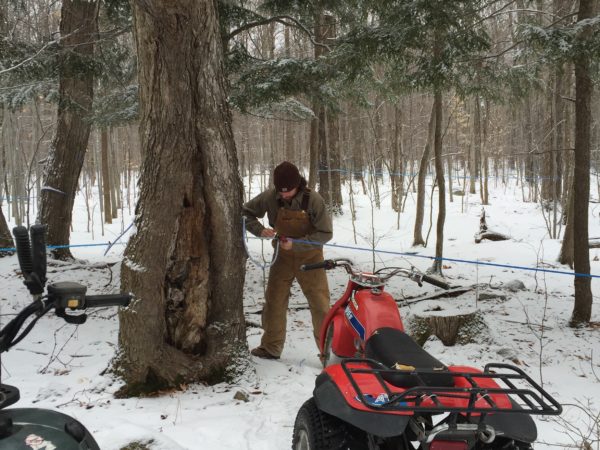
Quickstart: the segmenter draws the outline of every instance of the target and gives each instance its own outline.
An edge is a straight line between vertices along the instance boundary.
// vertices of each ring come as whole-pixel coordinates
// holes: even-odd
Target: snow
[[[208,386],[196,385],[151,398],[116,399],[113,395],[121,383],[104,373],[116,351],[118,324],[114,308],[91,312],[86,325],[73,326],[50,314],[40,320],[28,337],[2,358],[2,382],[18,386],[22,394],[18,407],[32,406],[59,410],[80,420],[92,433],[103,450],[116,450],[133,441],[149,442],[150,449],[232,449],[277,450],[290,448],[295,415],[302,403],[310,397],[320,368],[305,300],[296,284],[291,295],[287,340],[281,361],[252,360],[255,370],[237,384]],[[467,312],[479,307],[489,329],[479,343],[445,348],[438,339],[429,339],[425,348],[446,364],[462,364],[480,367],[491,361],[517,364],[566,406],[561,419],[536,417],[540,437],[535,450],[571,445],[590,427],[590,415],[598,415],[600,407],[595,399],[600,393],[600,326],[573,329],[567,326],[573,306],[573,278],[565,275],[445,261],[444,272],[452,286],[480,286],[459,297],[401,304],[401,314],[406,321],[422,310],[440,307],[443,313]],[[511,236],[511,241],[474,243],[474,234],[478,230],[481,207],[479,196],[457,197],[448,205],[444,253],[447,258],[568,271],[556,262],[561,242],[549,239],[539,205],[522,201],[521,187],[511,178],[509,186],[491,184],[490,206],[485,206],[488,227]],[[357,207],[356,244],[346,195],[343,215],[334,219],[334,245],[360,248],[325,247],[326,258],[347,257],[366,270],[385,265],[410,266],[426,271],[432,260],[417,256],[432,256],[435,243],[435,222],[426,248],[412,248],[415,197],[410,193],[400,220],[400,230],[396,229],[397,215],[390,209],[389,188],[382,189],[382,208],[374,211],[368,196],[354,194]],[[118,244],[104,257],[105,246],[73,248],[73,255],[91,264],[50,264],[47,277],[52,281],[72,280],[87,285],[89,294],[118,291],[119,264],[108,267],[106,263],[119,263],[125,247]],[[30,300],[17,272],[17,256],[0,258],[0,276],[4,288],[0,297],[2,325]],[[259,343],[261,331],[258,327],[263,296],[263,271],[248,261],[244,303],[248,324],[248,344],[251,349]],[[386,288],[399,300],[434,292],[433,286],[420,287],[406,279],[394,278]],[[94,243],[86,228],[86,209],[82,198],[77,198],[72,244]],[[114,240],[131,221],[132,215],[124,210],[125,216],[106,226],[104,238],[95,229],[96,243]],[[346,275],[342,270],[328,272],[333,302],[345,289]],[[247,243],[254,258],[261,259],[261,245],[269,259],[270,243],[250,238]],[[590,208],[590,236],[600,235],[597,206]],[[600,274],[598,249],[591,249],[592,274]],[[513,280],[522,280],[526,289],[513,292],[504,287]],[[504,296],[476,302],[478,292],[497,293]],[[423,232],[426,236],[429,225],[429,203],[427,199]],[[389,253],[371,254],[369,242],[377,242],[377,248]],[[238,390],[248,394],[248,402],[233,399]],[[599,279],[592,279],[593,293],[600,290]],[[600,321],[596,302],[592,320]],[[354,185],[354,192],[361,192],[360,185]],[[597,422],[591,434],[599,432]]]

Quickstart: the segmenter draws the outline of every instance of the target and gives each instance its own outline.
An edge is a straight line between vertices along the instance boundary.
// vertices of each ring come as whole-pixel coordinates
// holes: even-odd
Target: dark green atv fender
[[[4,434],[0,439],[0,450],[29,450],[33,448],[41,450],[100,450],[99,446],[85,427],[79,422],[71,417],[56,411],[34,408],[16,408],[0,410],[0,421]]]

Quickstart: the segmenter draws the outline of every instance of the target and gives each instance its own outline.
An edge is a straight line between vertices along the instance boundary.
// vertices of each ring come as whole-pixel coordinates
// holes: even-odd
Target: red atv
[[[531,415],[559,415],[562,411],[561,405],[520,369],[507,364],[489,364],[482,370],[464,366],[447,366],[425,351],[405,333],[398,308],[392,296],[384,291],[386,281],[399,274],[419,283],[426,282],[448,290],[448,284],[414,269],[388,267],[369,274],[354,269],[350,260],[339,259],[303,266],[303,270],[344,267],[350,276],[346,291],[330,310],[321,329],[320,347],[325,367],[317,378],[313,396],[300,409],[295,420],[292,450],[325,450],[340,449],[363,450],[528,450],[537,437],[537,430]]]

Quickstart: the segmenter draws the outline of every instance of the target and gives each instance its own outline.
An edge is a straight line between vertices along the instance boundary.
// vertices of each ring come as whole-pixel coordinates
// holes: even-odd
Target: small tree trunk
[[[312,189],[314,189],[317,183],[318,178],[319,154],[319,125],[318,110],[319,106],[315,100],[313,103],[313,110],[316,116],[311,119],[310,126],[309,153],[309,175],[308,186]]]
[[[442,117],[443,111],[442,96],[441,91],[437,90],[434,94],[435,124],[434,145],[436,177],[438,189],[438,214],[436,228],[436,258],[433,264],[432,271],[441,275],[443,263],[442,259],[443,255],[444,228],[446,211],[445,188],[444,169],[442,151]]]
[[[103,206],[104,210],[104,222],[108,224],[112,224],[111,190],[109,161],[108,136],[108,128],[101,128],[101,157],[102,179]]]
[[[428,128],[428,136],[421,159],[418,172],[417,193],[417,201],[413,241],[412,246],[425,245],[425,241],[422,235],[422,230],[424,215],[425,189],[425,183],[431,148],[433,144],[436,114],[435,103],[433,103]]]

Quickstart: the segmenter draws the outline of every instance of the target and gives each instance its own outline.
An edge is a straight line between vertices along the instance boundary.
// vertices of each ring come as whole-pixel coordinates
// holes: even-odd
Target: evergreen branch
[[[55,40],[51,41],[48,42],[43,46],[34,54],[15,65],[6,69],[0,70],[0,75],[10,72],[24,65],[33,60],[42,53],[45,49],[54,44],[58,43],[60,39]]]
[[[323,47],[330,51],[332,50],[327,44],[316,42],[312,33],[298,20],[288,15],[278,15],[253,22],[249,22],[233,31],[226,36],[224,40],[229,41],[237,35],[243,32],[256,27],[269,24],[273,22],[276,22],[286,26],[293,26],[303,31],[309,38],[313,45]],[[290,20],[291,24],[282,19]]]
[[[526,42],[526,39],[523,39],[516,41],[508,47],[495,54],[483,56],[481,59],[495,59],[500,57],[507,53],[511,50],[520,45]],[[549,30],[562,21],[569,18],[577,15],[577,11],[558,18],[558,19],[548,25],[543,27],[544,30]]]
[[[11,72],[28,63],[34,60],[50,46],[57,44],[78,32],[80,29],[79,27],[70,33],[53,40],[49,41],[40,48],[37,52],[13,66],[2,70],[0,70],[0,75]],[[131,27],[125,27],[120,29],[115,29],[100,33],[97,33],[102,36],[102,38],[75,44],[68,46],[71,48],[98,43],[104,41],[109,41],[131,30]]]

